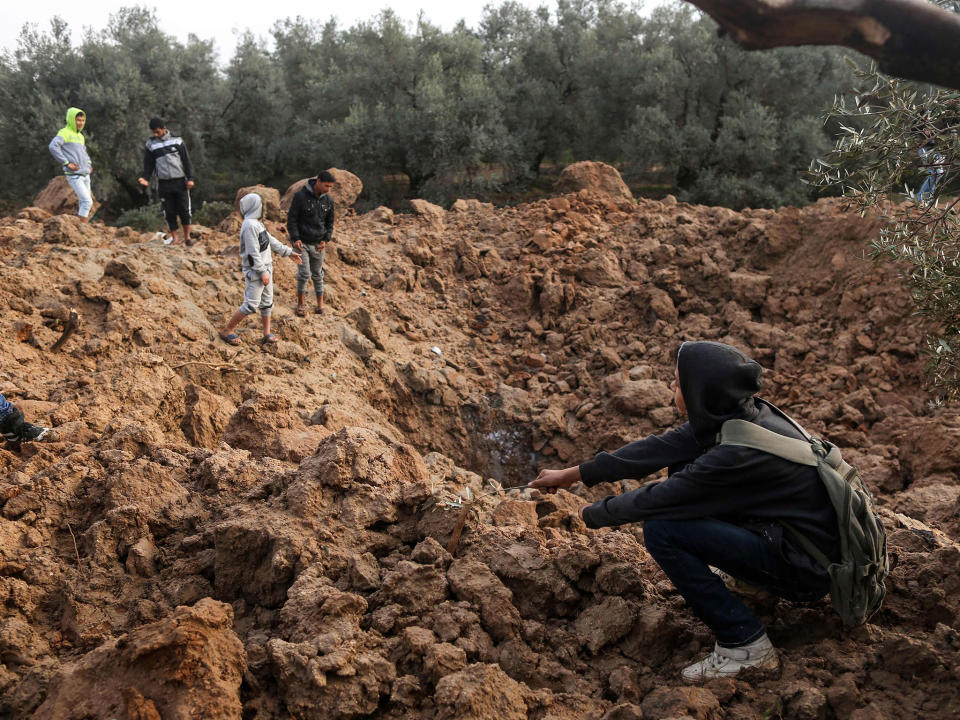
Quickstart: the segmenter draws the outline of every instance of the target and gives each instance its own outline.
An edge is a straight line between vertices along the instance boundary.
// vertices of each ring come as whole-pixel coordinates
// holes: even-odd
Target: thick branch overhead
[[[909,79],[960,89],[960,17],[923,0],[689,0],[696,6],[714,18],[739,44],[748,49],[764,49],[785,46],[812,45],[842,45],[858,51],[876,60],[883,72]]]

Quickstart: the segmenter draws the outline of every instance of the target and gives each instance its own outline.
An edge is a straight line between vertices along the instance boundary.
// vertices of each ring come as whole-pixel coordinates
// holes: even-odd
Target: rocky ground
[[[418,215],[394,215],[386,209],[342,219],[327,257],[328,313],[295,318],[293,263],[277,260],[276,348],[259,347],[257,321],[247,320],[239,349],[218,342],[217,331],[242,298],[234,218],[217,230],[201,228],[198,247],[167,247],[145,235],[30,208],[0,221],[0,390],[33,420],[56,427],[53,442],[0,449],[0,717],[45,719],[360,718],[491,720],[795,718],[952,718],[960,714],[960,413],[931,403],[922,383],[922,328],[893,272],[861,257],[875,226],[828,200],[801,210],[731,210],[632,199],[597,181],[585,189],[507,210],[461,200],[449,211],[417,202]],[[767,367],[765,396],[838,443],[864,473],[888,529],[893,570],[883,610],[861,629],[845,634],[827,602],[759,606],[784,663],[780,677],[749,676],[685,688],[677,672],[713,643],[642,547],[642,526],[590,532],[575,516],[583,502],[635,486],[632,481],[551,496],[502,488],[531,481],[538,468],[565,466],[678,422],[668,387],[675,350],[683,339],[714,339],[740,346]],[[82,316],[81,328],[57,351],[50,350],[73,308]],[[267,225],[280,235],[275,195]]]

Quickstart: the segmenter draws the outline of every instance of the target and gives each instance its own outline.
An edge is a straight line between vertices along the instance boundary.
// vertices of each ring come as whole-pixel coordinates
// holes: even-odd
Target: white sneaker
[[[682,677],[685,682],[694,683],[718,678],[735,676],[741,669],[753,667],[769,671],[776,670],[779,666],[779,659],[776,651],[766,634],[748,645],[735,648],[725,648],[716,644],[712,653],[701,661],[689,666],[682,671]]]

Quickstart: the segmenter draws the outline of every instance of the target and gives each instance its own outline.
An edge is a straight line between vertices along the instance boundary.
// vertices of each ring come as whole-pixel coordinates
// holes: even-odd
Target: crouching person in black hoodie
[[[715,342],[687,342],[679,349],[673,386],[676,405],[689,421],[665,434],[636,441],[611,453],[601,452],[591,461],[561,470],[543,470],[530,486],[550,491],[583,481],[587,486],[629,478],[639,479],[666,467],[669,477],[618,496],[611,496],[580,510],[587,527],[596,528],[643,521],[645,546],[699,618],[714,632],[716,643],[712,654],[682,670],[683,680],[693,682],[736,675],[743,668],[777,669],[779,660],[762,624],[711,568],[792,601],[810,601],[824,596],[830,589],[828,574],[785,529],[784,522],[807,537],[832,561],[840,555],[837,517],[816,468],[797,464],[755,449],[717,443],[718,434],[725,420],[743,419],[787,437],[802,439],[801,433],[773,406],[754,396],[760,389],[761,366],[734,348]]]

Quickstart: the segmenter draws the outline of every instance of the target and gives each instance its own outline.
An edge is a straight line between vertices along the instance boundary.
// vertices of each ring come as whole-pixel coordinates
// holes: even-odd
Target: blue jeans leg
[[[12,404],[8,401],[5,398],[1,393],[0,396],[0,421],[5,419],[13,412],[14,408]]]
[[[797,571],[778,557],[759,535],[747,529],[715,519],[690,520],[649,520],[644,523],[644,536],[647,549],[667,575],[695,613],[714,633],[720,646],[734,647],[750,643],[762,636],[764,627],[744,603],[727,589],[721,579],[710,570],[710,566],[716,567],[743,581],[790,599],[810,599],[818,594],[811,585],[811,579],[799,577]]]

